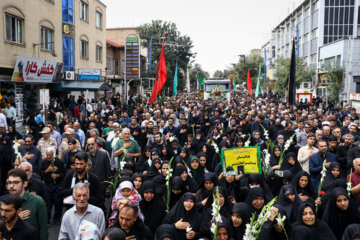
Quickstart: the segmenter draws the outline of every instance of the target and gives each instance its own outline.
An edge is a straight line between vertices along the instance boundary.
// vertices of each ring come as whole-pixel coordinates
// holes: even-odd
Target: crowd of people
[[[14,111],[0,109],[0,168],[1,218],[0,231],[2,239],[48,239],[48,227],[53,224],[61,223],[58,239],[154,240],[215,239],[308,240],[360,240],[360,130],[359,116],[355,109],[345,106],[329,104],[320,97],[313,100],[313,104],[303,102],[290,106],[281,94],[271,93],[254,98],[240,89],[232,93],[231,102],[219,100],[202,100],[198,93],[180,93],[175,97],[166,97],[163,102],[148,105],[145,97],[131,96],[127,102],[117,94],[90,101],[81,96],[76,101],[74,95],[67,99],[53,98],[47,112],[42,110],[28,118],[23,132],[16,132]],[[258,146],[262,170],[259,174],[249,174],[238,169],[235,175],[224,174],[224,161],[221,157],[221,151],[228,148]],[[264,209],[270,201],[274,203],[255,239],[249,232],[250,221],[254,222],[264,216]],[[219,213],[214,215],[214,207],[219,209]]]

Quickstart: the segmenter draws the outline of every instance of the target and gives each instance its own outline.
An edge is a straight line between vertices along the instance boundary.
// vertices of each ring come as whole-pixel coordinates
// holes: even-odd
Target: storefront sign
[[[79,69],[78,78],[78,80],[87,80],[100,81],[101,79],[101,70],[99,69]]]
[[[22,82],[45,83],[57,82],[61,80],[61,76],[62,68],[63,64],[58,62],[22,56],[18,56],[12,77],[11,81]]]
[[[360,93],[354,93],[350,94],[350,100],[355,101],[360,101]]]
[[[244,174],[261,174],[260,150],[260,147],[240,147],[227,149],[221,151],[221,159],[223,170],[225,176],[230,175],[237,175],[240,171]]]

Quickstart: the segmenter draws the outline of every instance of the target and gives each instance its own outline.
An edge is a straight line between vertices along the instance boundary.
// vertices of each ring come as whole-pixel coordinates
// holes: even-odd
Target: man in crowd
[[[79,228],[80,224],[85,220],[95,224],[101,236],[105,230],[105,219],[103,211],[99,208],[90,204],[89,205],[90,193],[89,186],[85,183],[79,182],[74,185],[72,197],[75,202],[75,206],[69,209],[63,216],[59,235],[58,239],[61,240],[75,239],[77,235]]]
[[[57,144],[56,140],[50,137],[50,135],[51,131],[49,127],[45,127],[40,133],[42,134],[42,138],[38,141],[37,148],[40,149],[42,156],[42,160],[45,160],[46,158],[46,149],[50,148],[48,147],[54,147],[52,148],[57,149]]]
[[[33,172],[39,175],[40,173],[40,169],[42,160],[42,156],[41,152],[37,147],[33,146],[34,142],[34,136],[30,134],[28,134],[25,138],[25,146],[21,147],[19,150],[19,152],[24,159],[32,164],[33,170]]]

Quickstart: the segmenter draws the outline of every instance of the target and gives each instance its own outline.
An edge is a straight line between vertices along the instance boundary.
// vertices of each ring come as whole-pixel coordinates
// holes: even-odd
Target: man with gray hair
[[[63,217],[61,225],[58,239],[60,240],[75,239],[80,225],[84,220],[88,221],[96,225],[101,235],[105,232],[105,219],[103,211],[99,208],[88,203],[90,196],[90,191],[88,186],[86,183],[78,182],[73,189],[73,193],[72,197],[76,204],[66,212]]]
[[[131,138],[130,129],[125,127],[122,131],[122,135],[123,139],[121,139],[115,144],[114,149],[114,157],[118,157],[118,161],[120,161],[121,160],[124,153],[125,152],[127,152],[127,157],[131,157],[136,158],[140,157],[141,155],[140,149],[138,144],[137,141]]]
[[[89,138],[87,141],[88,148],[88,152],[89,160],[91,160],[92,164],[91,172],[95,174],[100,180],[101,182],[106,181],[108,181],[111,174],[110,160],[108,152],[102,149],[97,149],[95,144],[99,144],[99,139]]]

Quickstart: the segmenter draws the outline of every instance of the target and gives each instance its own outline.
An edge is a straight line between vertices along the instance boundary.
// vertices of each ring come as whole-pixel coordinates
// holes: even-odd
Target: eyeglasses
[[[23,181],[6,181],[6,185],[16,185],[22,182]]]

